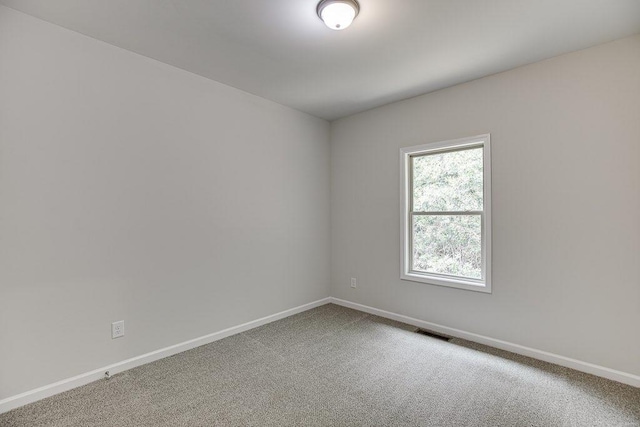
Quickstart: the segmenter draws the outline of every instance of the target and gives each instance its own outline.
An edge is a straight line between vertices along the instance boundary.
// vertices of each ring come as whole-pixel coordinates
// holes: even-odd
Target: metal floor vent
[[[447,342],[451,340],[451,337],[441,335],[435,332],[419,328],[415,331],[415,332],[422,335],[429,336],[429,337],[445,341],[447,341]]]

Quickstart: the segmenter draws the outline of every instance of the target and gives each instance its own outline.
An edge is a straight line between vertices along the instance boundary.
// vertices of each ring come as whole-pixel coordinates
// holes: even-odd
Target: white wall
[[[332,296],[631,373],[640,374],[640,179],[640,39],[638,35],[358,114],[332,123]],[[399,148],[491,132],[493,187],[493,295],[399,280]],[[358,289],[349,288],[349,277],[358,278]]]
[[[0,6],[0,399],[49,383],[328,296],[330,267],[329,260],[329,126],[327,122],[32,18]],[[125,319],[126,337],[111,341],[110,322]]]

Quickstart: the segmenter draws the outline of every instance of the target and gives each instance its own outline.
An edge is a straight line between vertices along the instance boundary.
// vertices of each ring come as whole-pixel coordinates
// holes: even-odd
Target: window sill
[[[489,281],[483,283],[474,281],[454,278],[448,278],[440,276],[436,276],[427,274],[407,273],[401,273],[401,280],[411,281],[440,286],[466,290],[484,293],[492,293]]]

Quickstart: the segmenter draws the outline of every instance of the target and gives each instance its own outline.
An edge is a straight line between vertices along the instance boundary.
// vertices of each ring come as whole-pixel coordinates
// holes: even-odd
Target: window
[[[435,143],[401,149],[401,279],[491,293],[491,214],[490,135],[474,137]]]

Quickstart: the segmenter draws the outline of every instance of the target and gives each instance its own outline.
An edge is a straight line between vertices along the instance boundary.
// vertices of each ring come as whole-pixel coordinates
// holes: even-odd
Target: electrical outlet
[[[111,323],[112,339],[118,338],[124,336],[125,332],[124,327],[124,320],[115,322]]]
[[[351,285],[350,283],[351,288],[356,288],[357,286],[357,282],[356,278],[351,278]]]

